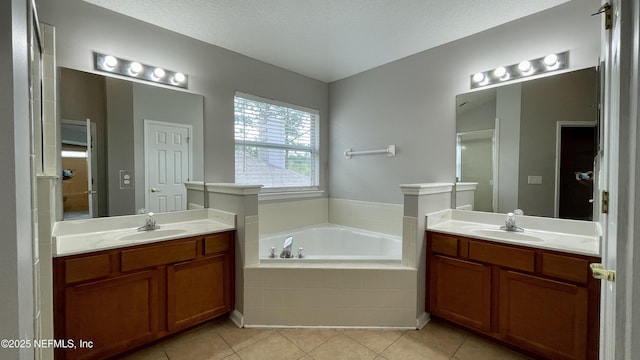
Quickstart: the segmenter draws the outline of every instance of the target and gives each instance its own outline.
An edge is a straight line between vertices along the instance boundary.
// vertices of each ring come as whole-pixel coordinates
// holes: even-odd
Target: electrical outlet
[[[119,175],[120,189],[134,189],[134,172],[130,170],[120,170]]]

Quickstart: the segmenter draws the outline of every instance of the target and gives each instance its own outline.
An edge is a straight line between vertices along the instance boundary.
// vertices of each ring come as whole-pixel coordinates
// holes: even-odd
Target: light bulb
[[[137,62],[132,62],[129,66],[129,74],[133,76],[137,76],[142,70],[142,68],[143,68],[141,64]]]
[[[499,78],[501,78],[507,74],[506,69],[503,67],[499,67],[494,70],[494,75]]]
[[[108,69],[112,69],[115,68],[118,63],[118,61],[114,56],[108,55],[104,57],[104,64]]]
[[[164,77],[165,76],[165,72],[164,69],[160,68],[155,68],[153,72],[153,75],[156,80],[158,80]]]
[[[555,54],[548,54],[544,59],[544,63],[548,66],[550,67],[556,65],[558,61],[558,56]]]
[[[175,74],[171,80],[174,84],[179,84],[183,82],[186,78],[183,73],[175,73]]]
[[[480,72],[473,75],[473,81],[477,83],[479,83],[485,80],[485,74]]]
[[[532,68],[531,62],[526,60],[519,63],[518,68],[522,73],[526,73],[529,72]]]

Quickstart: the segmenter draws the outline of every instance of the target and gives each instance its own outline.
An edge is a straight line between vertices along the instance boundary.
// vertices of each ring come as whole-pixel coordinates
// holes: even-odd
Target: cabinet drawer
[[[579,283],[586,284],[589,273],[589,263],[587,260],[573,257],[555,254],[545,253],[542,256],[542,273],[545,275]]]
[[[521,249],[505,246],[482,242],[473,241],[469,241],[469,258],[487,263],[524,271],[533,272],[535,268],[535,252],[530,250]]]
[[[102,254],[98,255],[90,256],[74,259],[65,260],[65,282],[66,284],[103,277],[109,275],[111,271],[110,262],[110,254]]]
[[[458,256],[458,238],[454,236],[449,236],[441,234],[433,233],[431,235],[431,246],[432,252],[445,255],[452,256]]]
[[[233,237],[231,232],[226,232],[224,233],[214,234],[205,237],[204,242],[204,254],[207,255],[215,253],[225,252],[230,249]]]
[[[196,259],[196,239],[179,243],[145,247],[140,249],[124,250],[121,253],[121,271],[123,272],[151,267],[161,265]]]

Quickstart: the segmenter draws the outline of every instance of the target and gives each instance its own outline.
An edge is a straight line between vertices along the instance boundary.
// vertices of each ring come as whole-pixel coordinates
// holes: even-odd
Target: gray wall
[[[488,94],[482,98],[482,102],[478,103],[468,103],[467,105],[459,106],[458,105],[456,119],[457,119],[456,127],[457,133],[461,133],[473,131],[495,129],[496,105],[496,92],[495,87],[491,89],[487,89]],[[460,103],[467,100],[469,98],[468,94],[464,94],[457,97],[457,102]],[[468,100],[473,102],[475,100],[469,99]]]
[[[499,190],[497,208],[498,212],[507,213],[512,211],[518,208],[518,176],[520,145],[520,137],[521,131],[520,127],[521,113],[521,83],[498,87],[497,89],[496,102],[496,117],[500,119],[499,139],[498,172],[497,186]]]
[[[600,19],[589,15],[600,6],[597,0],[570,2],[557,7],[379,67],[330,84],[330,182],[331,197],[391,203],[402,203],[402,195],[398,187],[401,183],[455,181],[455,95],[470,91],[469,77],[473,73],[546,55],[551,52],[570,51],[570,66],[573,70],[597,65],[600,46]],[[346,149],[363,150],[383,148],[390,144],[397,144],[398,153],[395,159],[380,155],[360,156],[346,161],[343,154]]]
[[[0,72],[0,83],[3,89],[0,98],[0,113],[2,117],[0,124],[0,132],[2,136],[0,143],[0,164],[4,171],[0,172],[0,183],[4,185],[0,195],[0,226],[2,233],[0,244],[0,301],[2,305],[0,312],[0,339],[33,339],[34,333],[33,264],[32,237],[31,188],[35,183],[35,178],[31,175],[29,119],[28,58],[27,25],[27,1],[23,0],[0,1]],[[0,349],[0,357],[8,359],[33,359],[33,349]]]
[[[164,67],[171,70],[184,72],[189,75],[189,91],[204,96],[205,110],[204,137],[205,167],[204,176],[206,182],[234,182],[234,166],[233,97],[236,90],[320,110],[321,121],[321,170],[326,169],[328,141],[328,85],[324,83],[275,66],[150,25],[78,0],[38,0],[41,21],[56,26],[57,66],[93,72],[93,51],[108,53],[124,58]],[[320,176],[321,188],[325,187],[325,176]]]
[[[135,194],[136,195],[135,187],[120,189],[120,170],[135,171],[134,158],[133,93],[131,82],[105,77],[106,91],[107,124],[106,128],[108,144],[107,148],[108,158],[107,166],[109,193],[109,216],[136,214]],[[134,175],[134,182],[138,178]]]

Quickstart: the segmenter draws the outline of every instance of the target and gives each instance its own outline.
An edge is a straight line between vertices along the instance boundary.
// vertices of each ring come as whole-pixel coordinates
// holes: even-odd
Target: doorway
[[[192,145],[191,141],[192,126],[185,124],[145,120],[144,124],[145,182],[145,208],[151,212],[158,212],[179,211],[187,209],[187,193],[185,183],[192,179]]]
[[[62,144],[61,151],[62,174],[63,220],[73,220],[91,218],[97,213],[96,171],[95,162],[96,153],[93,146],[96,130],[95,124],[88,119],[84,121],[66,120],[61,121],[61,140]]]
[[[594,183],[594,160],[596,152],[596,126],[591,122],[559,122],[557,128],[557,153],[556,186],[556,217],[567,219],[593,221]]]
[[[476,189],[474,193],[474,199],[473,210],[492,212],[496,211],[497,193],[494,181],[496,173],[496,158],[497,154],[496,149],[496,136],[494,128],[487,130],[482,130],[466,132],[457,134],[457,147],[456,151],[457,161],[457,178],[459,182],[472,182],[477,183]]]

